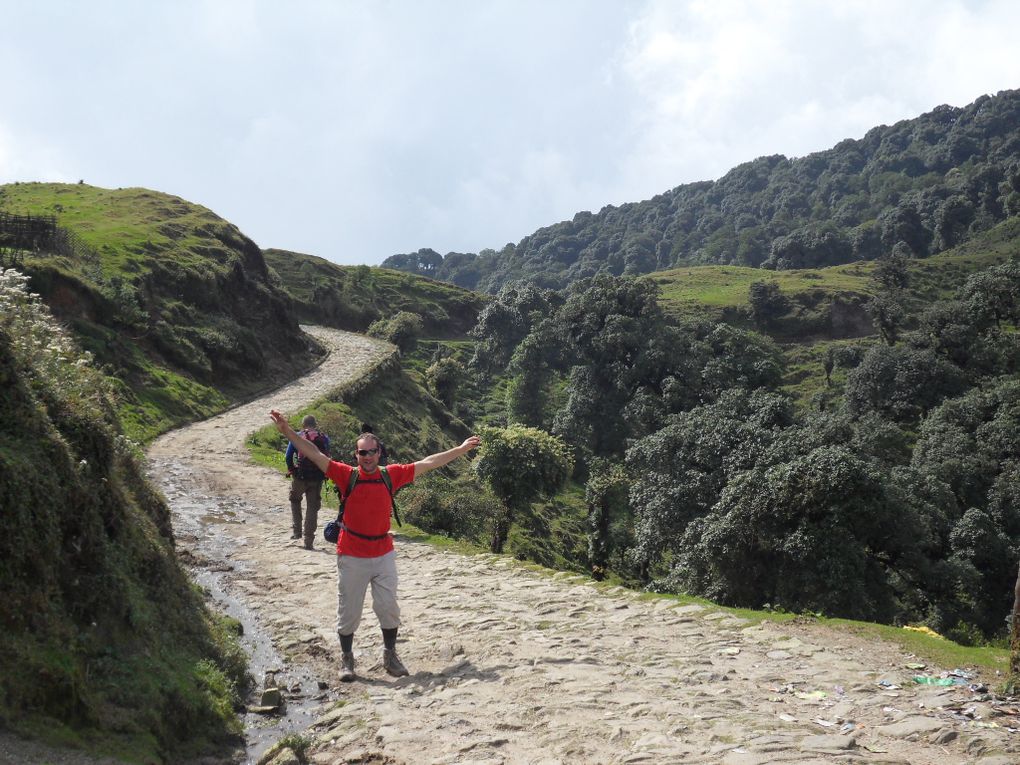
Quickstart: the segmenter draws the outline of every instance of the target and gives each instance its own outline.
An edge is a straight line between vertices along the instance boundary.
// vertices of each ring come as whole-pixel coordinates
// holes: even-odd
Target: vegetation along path
[[[169,497],[176,513],[190,501],[214,499],[230,520],[214,527],[223,537],[223,560],[206,562],[225,569],[231,593],[259,616],[281,655],[308,669],[327,686],[305,757],[312,763],[732,763],[982,763],[988,765],[1020,762],[1020,723],[1015,712],[982,692],[979,682],[995,683],[995,678],[961,678],[952,686],[916,684],[912,676],[954,668],[909,667],[918,660],[894,647],[810,623],[753,624],[722,611],[598,587],[582,577],[531,570],[504,556],[455,554],[397,538],[404,623],[399,650],[412,675],[394,681],[378,665],[382,643],[369,608],[355,645],[359,681],[345,685],[336,680],[335,555],[321,538],[312,552],[291,539],[284,477],[249,462],[243,444],[246,434],[265,424],[270,406],[292,412],[393,351],[362,336],[317,329],[315,335],[334,349],[326,363],[299,383],[212,419],[165,435],[150,448],[154,476],[177,481]],[[177,528],[181,551],[201,559],[202,542]]]

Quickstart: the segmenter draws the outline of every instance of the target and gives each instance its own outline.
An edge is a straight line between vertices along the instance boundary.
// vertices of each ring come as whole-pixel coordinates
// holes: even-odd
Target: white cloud
[[[0,123],[0,184],[22,181],[68,182],[74,180],[66,169],[70,164],[61,157],[61,152],[55,148],[28,137],[15,135],[12,130]]]
[[[910,2],[845,2],[838,4],[787,1],[763,3],[746,0],[678,3],[656,0],[648,3],[631,25],[629,42],[621,60],[621,69],[643,99],[643,108],[635,116],[637,136],[623,188],[643,197],[683,182],[717,177],[733,166],[767,153],[797,156],[829,147],[845,137],[859,137],[872,126],[912,117],[945,101],[961,107],[985,91],[1020,86],[1020,61],[1009,38],[1020,25],[1020,4],[1003,2],[972,4],[943,0],[923,4]]]

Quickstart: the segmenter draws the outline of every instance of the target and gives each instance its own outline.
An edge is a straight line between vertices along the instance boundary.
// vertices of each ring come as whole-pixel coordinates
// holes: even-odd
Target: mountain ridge
[[[644,201],[605,206],[597,213],[581,210],[569,220],[547,226],[499,250],[441,255],[428,248],[387,258],[383,266],[434,277],[491,294],[513,279],[525,279],[543,287],[558,288],[599,273],[639,275],[675,267],[702,264],[763,266],[777,270],[871,260],[888,254],[901,243],[914,258],[948,248],[1020,211],[1020,89],[981,97],[965,107],[940,106],[916,118],[870,129],[861,139],[846,138],[830,149],[791,159],[775,154],[739,164],[716,181],[701,181],[675,187]]]

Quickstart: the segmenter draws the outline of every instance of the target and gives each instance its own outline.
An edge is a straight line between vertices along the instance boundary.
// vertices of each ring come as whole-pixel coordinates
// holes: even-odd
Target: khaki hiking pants
[[[303,535],[305,544],[311,544],[315,539],[317,527],[318,513],[321,506],[321,493],[323,481],[303,479],[293,476],[289,497],[291,506],[293,531],[294,535]],[[303,524],[302,521],[302,498],[306,499],[306,511]]]
[[[336,626],[338,635],[349,635],[354,633],[360,624],[367,589],[371,584],[373,607],[382,629],[391,629],[400,627],[400,610],[397,600],[398,578],[396,564],[396,552],[392,551],[382,556],[370,558],[362,558],[345,555],[337,555],[338,581],[338,602]]]

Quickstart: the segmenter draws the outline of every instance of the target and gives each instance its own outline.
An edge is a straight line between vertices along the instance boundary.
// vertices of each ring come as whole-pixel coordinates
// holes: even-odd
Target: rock
[[[950,729],[945,729],[932,738],[932,742],[941,745],[943,745],[955,740],[959,737],[958,731]]]
[[[263,707],[270,707],[277,709],[283,705],[283,697],[280,689],[274,687],[272,688],[266,688],[261,695],[260,705]]]
[[[819,751],[848,750],[856,747],[856,741],[853,736],[833,735],[813,735],[804,737],[800,740],[799,744],[801,751]]]
[[[247,712],[255,714],[269,715],[278,713],[281,709],[277,706],[260,706],[256,705],[247,707]]]
[[[331,728],[340,720],[347,716],[346,710],[341,706],[330,711],[320,717],[313,723],[313,727],[318,728],[322,727]]]
[[[296,754],[290,748],[284,748],[278,752],[276,756],[264,765],[302,765],[301,761]]]
[[[923,735],[942,730],[945,726],[942,721],[928,717],[920,716],[910,716],[896,722],[878,727],[877,730],[880,734],[902,739],[914,740]]]

